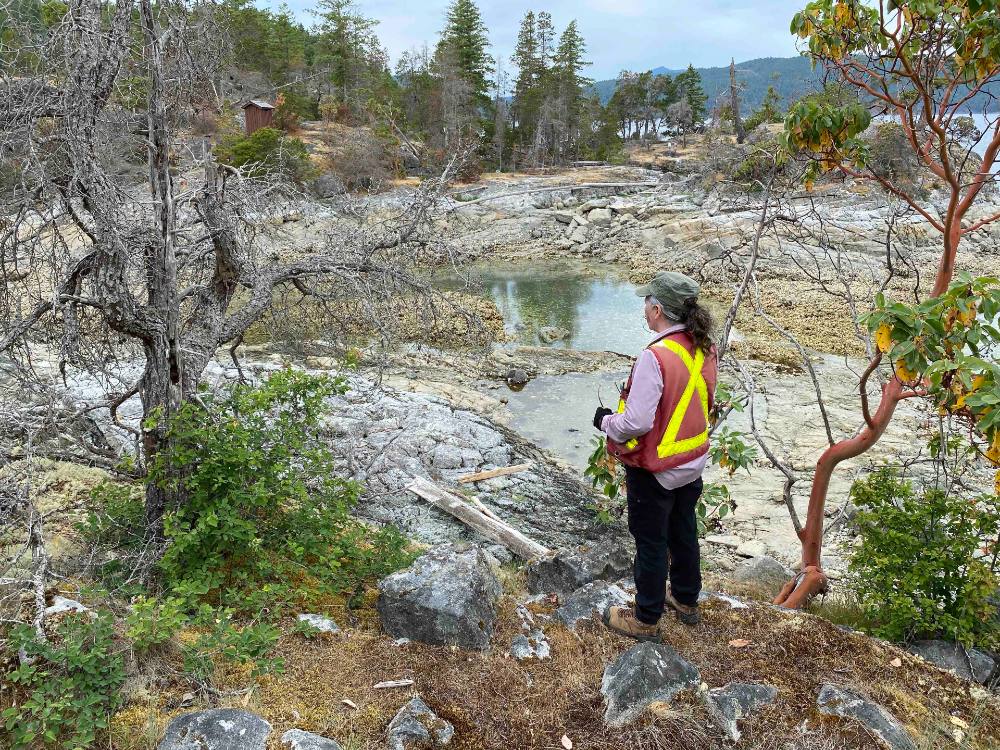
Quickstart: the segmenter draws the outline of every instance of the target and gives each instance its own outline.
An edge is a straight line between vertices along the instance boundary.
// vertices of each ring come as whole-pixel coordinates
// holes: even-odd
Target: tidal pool
[[[451,276],[440,283],[443,288],[464,289],[493,299],[503,316],[511,343],[534,346],[546,345],[539,337],[539,330],[548,327],[564,330],[567,336],[548,346],[586,351],[611,351],[634,356],[646,346],[651,335],[645,324],[641,299],[635,295],[635,285],[600,267],[563,264],[543,264],[527,268],[475,267],[467,271],[468,280]],[[601,403],[613,409],[618,401],[617,386],[627,378],[628,370],[616,372],[576,373],[539,376],[528,383],[523,390],[508,394],[512,426],[527,438],[582,470],[593,448],[592,439],[598,435],[592,424],[594,411]]]
[[[451,276],[438,282],[442,288],[467,290],[491,298],[500,310],[512,343],[527,345],[546,345],[538,336],[542,328],[556,328],[566,333],[565,338],[552,342],[549,346],[588,351],[612,351],[633,356],[647,344],[650,335],[643,319],[642,300],[635,295],[635,286],[608,271],[555,264],[520,268],[474,267],[468,270],[468,280]]]

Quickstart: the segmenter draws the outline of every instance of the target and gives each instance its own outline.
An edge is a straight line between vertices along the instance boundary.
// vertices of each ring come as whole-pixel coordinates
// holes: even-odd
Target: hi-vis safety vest
[[[709,415],[713,405],[717,374],[716,358],[714,349],[707,354],[694,346],[692,339],[685,331],[678,331],[655,342],[648,347],[655,356],[660,368],[664,387],[651,430],[647,433],[624,444],[617,444],[609,438],[607,442],[609,452],[625,464],[641,468],[656,473],[680,466],[705,454],[709,448]],[[624,412],[632,383],[631,373],[618,406],[618,413]]]

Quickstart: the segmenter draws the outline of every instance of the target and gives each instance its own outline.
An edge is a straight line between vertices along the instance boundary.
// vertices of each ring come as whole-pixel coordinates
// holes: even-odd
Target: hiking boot
[[[686,625],[692,626],[697,625],[700,621],[699,609],[697,605],[692,606],[682,604],[675,599],[668,587],[666,593],[665,602],[666,606],[674,611],[677,618],[681,622]]]
[[[637,619],[634,610],[630,607],[610,606],[604,611],[602,619],[607,628],[618,633],[634,639],[642,641],[661,642],[658,625],[644,623]]]

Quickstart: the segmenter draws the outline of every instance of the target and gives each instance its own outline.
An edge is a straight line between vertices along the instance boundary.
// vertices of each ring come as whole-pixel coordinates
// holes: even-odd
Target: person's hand
[[[596,410],[593,422],[595,429],[602,430],[602,424],[604,417],[611,415],[613,411],[605,407],[600,407]]]

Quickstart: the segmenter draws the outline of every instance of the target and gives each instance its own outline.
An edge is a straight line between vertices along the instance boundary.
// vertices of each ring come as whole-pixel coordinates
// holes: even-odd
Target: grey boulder
[[[525,370],[517,368],[512,368],[508,370],[505,379],[507,385],[516,388],[524,387],[530,380],[529,376]]]
[[[892,750],[916,750],[916,745],[900,722],[880,705],[874,703],[851,691],[829,684],[824,684],[821,688],[816,705],[822,714],[850,719],[859,723],[872,733],[881,743]]]
[[[434,645],[453,645],[465,648],[483,650],[488,649],[496,618],[496,608],[501,592],[501,587],[485,555],[479,548],[473,547],[463,550],[447,545],[427,552],[406,569],[392,574],[380,582],[377,607],[384,629],[393,639],[405,638]]]
[[[741,562],[731,574],[732,580],[741,583],[754,585],[772,595],[777,595],[781,589],[794,575],[792,571],[777,560],[768,556],[757,556]]]
[[[612,220],[612,211],[608,208],[595,208],[589,212],[587,219],[597,226],[607,226],[611,224]]]
[[[271,731],[271,725],[260,717],[248,712],[227,708],[194,712],[178,716],[167,725],[164,738],[158,746],[158,750],[265,750],[267,739]]]
[[[312,184],[312,188],[315,195],[320,198],[329,198],[345,194],[346,190],[344,182],[336,173],[328,172],[315,179]]]
[[[998,666],[994,658],[982,651],[975,649],[966,649],[959,643],[937,640],[925,640],[915,642],[906,649],[945,670],[952,671],[960,678],[986,684],[991,681]]]
[[[738,742],[741,735],[738,726],[738,721],[750,715],[760,707],[774,701],[778,693],[777,689],[772,686],[757,684],[731,683],[723,687],[711,689],[705,696],[705,702],[709,712],[732,742]]]
[[[389,750],[425,750],[445,746],[453,739],[454,729],[450,723],[437,716],[420,697],[415,697],[402,707],[390,723],[388,730]]]
[[[607,702],[604,720],[609,726],[622,726],[634,720],[652,703],[661,701],[668,702],[683,690],[700,684],[700,675],[696,667],[681,657],[668,645],[645,642],[632,647],[606,668],[603,677],[601,691]]]
[[[584,548],[561,550],[554,555],[530,563],[527,569],[527,587],[530,592],[536,594],[554,592],[562,594],[572,592],[595,580],[619,580],[629,572],[632,566],[632,557],[622,543],[612,543],[606,545]]]
[[[594,618],[599,619],[607,607],[613,605],[626,605],[629,601],[629,597],[623,589],[616,585],[601,581],[594,581],[583,586],[568,597],[562,605],[554,613],[554,617],[571,629],[575,629],[577,625],[581,620]]]
[[[291,750],[342,750],[341,746],[335,741],[317,734],[297,729],[293,729],[285,732],[281,737],[282,744],[290,746]]]

